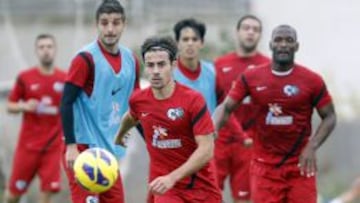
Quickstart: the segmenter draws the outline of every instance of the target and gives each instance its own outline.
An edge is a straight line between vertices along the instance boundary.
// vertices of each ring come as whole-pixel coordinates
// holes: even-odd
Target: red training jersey
[[[61,147],[63,142],[62,139],[62,130],[59,109],[66,73],[56,68],[55,68],[54,73],[50,75],[46,75],[40,72],[39,67],[34,67],[20,73],[14,86],[9,96],[8,100],[12,102],[26,101],[30,99],[35,99],[39,101],[39,104],[36,112],[24,112],[18,145],[30,149],[43,151]]]
[[[327,105],[332,102],[331,97],[322,78],[314,72],[300,65],[296,65],[289,71],[285,73],[272,71],[271,63],[263,66],[248,70],[239,77],[228,95],[236,101],[240,102],[247,95],[251,96],[252,102],[260,108],[256,120],[256,133],[254,141],[254,158],[259,161],[272,164],[279,164],[285,156],[290,156],[286,163],[297,163],[299,154],[307,143],[312,131],[311,126],[311,120],[314,107],[319,109]]]
[[[163,100],[159,100],[155,98],[150,88],[135,92],[130,99],[130,114],[140,122],[144,130],[146,144],[150,157],[150,182],[159,176],[167,175],[168,174],[185,163],[197,147],[195,140],[195,136],[204,136],[214,132],[214,127],[209,113],[207,110],[206,104],[201,94],[176,82],[175,90],[171,97]],[[184,189],[185,188],[203,189],[220,195],[216,180],[215,167],[214,162],[212,160],[196,173],[190,177],[186,177],[178,182],[175,187]]]
[[[91,95],[93,89],[95,74],[94,66],[94,62],[91,54],[87,52],[84,52],[86,56],[89,61],[86,60],[82,55],[78,54],[72,61],[69,70],[69,72],[66,78],[66,82],[68,82],[82,88],[86,93],[87,95]],[[113,69],[115,73],[119,73],[121,69],[121,56],[120,52],[116,54],[113,54],[106,51],[98,41],[98,43],[102,53]],[[138,58],[134,55],[135,62],[136,68],[135,89],[140,89],[140,64]]]
[[[222,102],[226,95],[230,90],[234,82],[245,70],[250,69],[256,66],[270,62],[269,58],[257,52],[254,56],[244,57],[239,56],[236,52],[232,52],[220,57],[215,60],[216,73],[218,78],[219,88],[225,93],[223,98],[219,98],[219,103]],[[249,98],[244,99],[242,104],[234,113],[238,123],[243,127],[245,131],[252,127],[254,123],[256,112],[257,111],[255,107],[251,102],[250,96]],[[234,137],[235,133],[232,129],[234,129],[235,121],[232,119],[230,119],[228,124],[221,129],[219,139],[223,140],[227,140]],[[236,139],[242,138],[244,137],[237,136]]]

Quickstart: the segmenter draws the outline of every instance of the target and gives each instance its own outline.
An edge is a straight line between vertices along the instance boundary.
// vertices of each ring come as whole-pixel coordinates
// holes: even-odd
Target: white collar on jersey
[[[272,69],[272,73],[277,76],[286,76],[291,74],[294,68],[293,68],[289,69],[289,70],[284,72],[280,71],[277,71]]]

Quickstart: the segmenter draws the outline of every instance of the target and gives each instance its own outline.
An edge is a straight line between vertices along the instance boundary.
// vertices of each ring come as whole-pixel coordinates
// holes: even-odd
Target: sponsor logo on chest
[[[162,126],[154,125],[153,127],[152,146],[156,148],[163,149],[171,149],[178,148],[182,147],[182,144],[181,139],[169,139],[168,136],[168,130]]]
[[[271,103],[267,105],[269,106],[269,108],[265,121],[266,125],[289,125],[293,124],[293,116],[287,115],[283,115],[282,107],[279,104],[275,103]]]

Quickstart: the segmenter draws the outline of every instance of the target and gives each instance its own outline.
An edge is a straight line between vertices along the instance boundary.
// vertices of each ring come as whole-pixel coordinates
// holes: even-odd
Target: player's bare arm
[[[231,114],[240,104],[240,102],[238,102],[232,99],[231,97],[227,96],[224,101],[224,102],[219,105],[215,110],[213,117],[214,122],[216,131],[220,130],[225,124],[228,120]]]
[[[26,101],[23,101],[15,102],[9,101],[7,104],[7,110],[9,113],[13,113],[30,112],[35,112],[39,103],[39,101],[35,99],[30,99]]]
[[[176,182],[180,180],[193,174],[199,170],[211,160],[213,156],[214,146],[214,140],[213,133],[206,135],[201,135],[195,136],[195,140],[197,144],[197,148],[196,149],[185,163],[167,175],[158,177],[152,181],[149,185],[149,189],[152,193],[157,194],[163,194],[174,186]]]
[[[118,133],[115,139],[115,144],[120,145],[124,147],[126,147],[125,144],[125,139],[123,139],[127,136],[127,132],[133,127],[137,125],[136,124],[139,122],[128,112],[127,112],[122,119],[121,124],[121,128],[120,128]]]
[[[333,104],[331,103],[317,110],[318,113],[322,120],[315,133],[310,139],[308,144],[304,149],[300,156],[299,162],[300,171],[301,169],[301,174],[310,177],[315,175],[316,169],[316,151],[325,141],[333,130],[336,124],[336,115]]]

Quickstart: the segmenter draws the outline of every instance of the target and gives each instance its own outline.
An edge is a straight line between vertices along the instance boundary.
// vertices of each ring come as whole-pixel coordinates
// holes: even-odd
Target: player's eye
[[[183,39],[182,37],[182,41],[187,42],[189,41],[189,38],[188,37],[184,37]]]
[[[113,23],[113,25],[120,25],[122,22],[120,19],[119,20],[115,20]]]
[[[199,37],[194,37],[193,36],[192,41],[197,42],[199,39]]]
[[[255,26],[251,28],[255,31],[253,32],[260,33],[260,28],[256,26]]]
[[[286,40],[287,42],[292,43],[295,41],[292,37],[288,37]]]
[[[162,61],[163,62],[159,62],[158,65],[161,69],[162,68],[166,65],[166,62]]]
[[[154,67],[154,63],[146,63],[146,67],[149,68],[153,68]]]
[[[246,31],[250,29],[250,26],[248,25],[244,25],[240,27],[242,28],[242,29]]]
[[[101,21],[101,23],[100,21],[101,25],[106,26],[108,23],[108,21]]]
[[[280,37],[275,37],[274,40],[274,42],[278,43],[282,41],[282,38]]]

